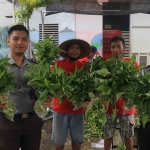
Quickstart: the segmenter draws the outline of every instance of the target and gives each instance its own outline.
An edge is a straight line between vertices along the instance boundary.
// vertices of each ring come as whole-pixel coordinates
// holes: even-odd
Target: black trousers
[[[23,119],[20,117],[15,117],[15,122],[12,122],[5,117],[3,113],[0,113],[0,150],[19,150],[20,147],[21,149],[22,150],[39,150],[40,146],[41,134],[42,123],[42,119],[38,117],[35,113],[31,116],[28,117],[30,118]]]
[[[145,129],[141,124],[141,126],[139,130],[139,150],[150,150],[150,122],[147,122],[145,126]]]

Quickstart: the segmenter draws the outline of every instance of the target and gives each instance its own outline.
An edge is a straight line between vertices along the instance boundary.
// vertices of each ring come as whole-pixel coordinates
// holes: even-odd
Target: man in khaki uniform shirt
[[[15,81],[14,83],[15,89],[14,91],[10,91],[10,98],[14,103],[16,106],[16,113],[14,119],[15,122],[12,122],[5,117],[3,113],[3,108],[7,107],[7,104],[3,103],[4,104],[0,103],[0,150],[19,150],[20,147],[21,149],[22,150],[39,150],[40,145],[41,135],[42,119],[38,117],[36,113],[34,111],[34,104],[36,100],[31,94],[32,88],[27,85],[28,79],[24,76],[24,72],[29,70],[28,69],[28,64],[31,64],[32,62],[24,56],[24,54],[28,47],[29,39],[29,33],[27,29],[22,25],[15,25],[10,28],[8,32],[8,37],[7,42],[10,48],[10,54],[7,56],[10,58],[9,62],[12,66],[9,70],[9,72],[13,72],[14,74]],[[48,100],[44,105],[45,107],[49,107],[50,105],[50,100]]]

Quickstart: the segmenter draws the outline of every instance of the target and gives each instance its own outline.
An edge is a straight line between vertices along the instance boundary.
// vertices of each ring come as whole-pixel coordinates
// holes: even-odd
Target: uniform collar
[[[17,65],[14,59],[11,54],[10,52],[8,55],[8,59],[9,57],[10,59],[8,62],[11,64],[16,64]],[[23,66],[29,64],[30,64],[30,62],[24,55],[24,59],[22,67]]]

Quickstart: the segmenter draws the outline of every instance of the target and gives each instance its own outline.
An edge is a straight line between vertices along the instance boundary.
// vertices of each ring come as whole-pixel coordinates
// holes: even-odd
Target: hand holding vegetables
[[[50,107],[52,102],[52,98],[50,97],[49,96],[45,102],[43,102],[43,105],[45,108]]]
[[[9,59],[10,58],[1,58],[0,61],[0,109],[3,109],[3,111],[6,117],[12,121],[13,121],[14,116],[15,112],[15,106],[12,101],[9,100],[8,94],[9,90],[13,90],[14,88],[14,79],[12,75],[14,74],[8,72],[8,68],[12,66],[8,63]]]
[[[1,95],[0,96],[0,109],[4,109],[8,107],[8,105],[7,98],[5,96]]]

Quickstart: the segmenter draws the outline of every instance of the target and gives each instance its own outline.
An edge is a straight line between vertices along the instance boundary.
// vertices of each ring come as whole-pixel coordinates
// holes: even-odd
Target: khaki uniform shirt
[[[31,87],[27,85],[28,79],[24,76],[24,72],[29,70],[29,69],[28,65],[34,63],[28,59],[25,57],[24,56],[24,61],[22,67],[19,67],[16,63],[10,53],[8,56],[9,59],[10,57],[9,63],[13,66],[9,68],[8,72],[13,72],[13,74],[15,82],[14,81],[15,90],[9,92],[9,96],[10,100],[12,100],[16,106],[16,114],[22,114],[32,112],[34,110],[34,106],[35,100],[31,98],[31,94],[30,96],[31,91]],[[0,110],[1,113],[3,111],[1,110]]]

